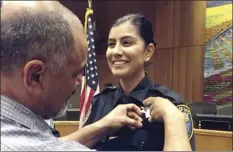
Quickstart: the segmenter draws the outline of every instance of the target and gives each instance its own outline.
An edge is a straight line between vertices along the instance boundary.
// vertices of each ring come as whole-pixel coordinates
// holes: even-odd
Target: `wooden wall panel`
[[[188,46],[199,45],[204,45],[204,41],[205,23],[205,14],[206,8],[205,10],[206,5],[206,1],[175,1],[174,16],[174,47]]]
[[[195,46],[190,48],[189,52],[193,52],[188,56],[192,57],[192,62],[189,63],[193,65],[192,71],[193,69],[193,71],[192,75],[189,74],[188,76],[193,78],[192,81],[193,81],[192,90],[192,101],[194,102],[198,102],[203,101],[204,91],[204,46]]]
[[[166,48],[173,48],[173,37],[174,27],[173,29],[174,19],[173,15],[174,11],[174,1],[157,1],[155,9],[156,10],[155,27],[155,39],[157,43],[156,47],[157,49]]]
[[[172,68],[169,69],[171,62],[165,63],[166,65],[161,68],[162,73],[156,73],[159,69],[154,74],[154,81],[161,84],[166,84],[182,95],[187,102],[195,102],[203,100],[203,86],[204,68],[203,70],[204,62],[204,43],[205,21],[205,13],[206,1],[157,1],[156,6],[156,13],[155,32],[157,43],[157,48],[171,48],[172,52]],[[170,57],[158,53],[156,57],[158,61],[156,59],[154,66],[159,61]],[[164,78],[163,73],[168,73],[172,69],[172,73],[169,78]],[[162,69],[166,67],[168,69]]]
[[[172,87],[172,57],[172,49],[159,49],[157,50],[156,50],[155,54],[152,60],[152,63],[149,68],[149,71],[153,72],[153,77],[151,77],[154,81],[156,83],[160,83],[158,84],[169,86],[167,87]]]
[[[193,64],[194,63],[195,63],[197,67],[196,59],[197,60],[195,56],[194,57],[195,52],[199,51],[199,52],[203,50],[195,50],[196,47],[187,47],[184,49],[186,49],[185,53],[186,57],[186,62],[184,63],[186,67],[186,71],[185,74],[186,80],[184,86],[186,91],[185,92],[185,99],[188,103],[193,102],[193,97],[194,91],[193,93],[194,88],[193,87],[197,84],[195,84],[197,77],[195,77],[196,73],[195,75],[194,69],[196,72],[195,68],[196,69]],[[197,70],[201,70],[199,69],[201,68],[197,69]],[[200,80],[200,78],[197,79]]]
[[[173,89],[175,90],[179,93],[184,97],[185,97],[186,90],[185,86],[186,80],[186,70],[187,72],[186,65],[186,48],[174,48],[173,53],[174,54],[173,59],[173,78],[172,76],[173,82]]]
[[[193,46],[191,47],[187,47],[175,48],[173,54],[174,54],[173,59],[173,89],[180,93],[184,97],[187,102],[193,102],[202,101],[203,93],[203,76],[204,60],[202,56],[204,56],[204,47],[202,46]]]
[[[59,2],[60,2],[66,7],[72,11],[72,12],[78,16],[80,20],[84,23],[86,9],[88,6],[88,5],[87,1],[79,1],[63,0],[59,0]]]
[[[104,89],[105,83],[119,84],[118,83],[118,79],[112,75],[112,74],[109,67],[108,66],[107,61],[105,55],[97,55],[97,63],[99,78],[100,84],[100,88],[101,90]]]

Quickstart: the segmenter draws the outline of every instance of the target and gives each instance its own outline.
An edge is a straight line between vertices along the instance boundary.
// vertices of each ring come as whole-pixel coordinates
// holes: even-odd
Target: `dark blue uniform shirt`
[[[141,107],[143,106],[143,102],[145,98],[152,97],[161,97],[169,99],[173,104],[182,108],[188,108],[183,104],[183,100],[181,96],[167,87],[159,85],[154,85],[151,81],[147,75],[143,79],[129,95],[125,95],[121,87],[119,86],[113,86],[105,88],[102,92],[94,97],[92,104],[91,112],[85,124],[86,125],[90,124],[99,120],[105,116],[117,106],[117,105],[122,104],[133,103]],[[137,129],[133,131],[126,127],[124,127],[116,133],[114,134],[114,138],[108,137],[104,137],[100,142],[96,144],[94,148],[98,150],[107,150],[126,151],[145,150],[162,151],[164,144],[164,123],[161,121],[156,121],[150,124],[147,119],[143,119],[143,127]],[[187,121],[187,129],[191,142],[192,147],[194,151],[194,148],[193,127],[191,114],[186,112],[190,109],[185,109]]]

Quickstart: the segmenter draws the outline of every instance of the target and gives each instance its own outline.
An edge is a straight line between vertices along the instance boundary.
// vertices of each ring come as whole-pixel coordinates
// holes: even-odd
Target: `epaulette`
[[[105,87],[103,91],[102,90],[103,93],[109,91],[113,91],[117,89],[117,86],[108,86],[110,87]]]
[[[111,91],[115,91],[117,88],[117,86],[108,86],[110,87],[105,87],[101,92],[95,95],[96,96],[101,95],[99,94],[103,94]]]
[[[158,85],[154,85],[150,88],[153,90],[158,91],[165,97],[174,100],[172,101],[178,104],[182,102],[183,102],[183,98],[177,93],[170,88],[165,86]]]

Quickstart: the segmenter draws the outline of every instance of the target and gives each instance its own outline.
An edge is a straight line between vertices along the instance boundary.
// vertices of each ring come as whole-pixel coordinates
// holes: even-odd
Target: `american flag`
[[[79,127],[81,128],[87,119],[90,113],[92,99],[95,94],[99,93],[99,85],[97,69],[97,64],[94,41],[94,33],[92,16],[90,13],[87,17],[86,15],[86,31],[88,46],[88,52],[87,63],[84,75],[83,74],[82,81],[81,95],[80,102],[80,116]]]

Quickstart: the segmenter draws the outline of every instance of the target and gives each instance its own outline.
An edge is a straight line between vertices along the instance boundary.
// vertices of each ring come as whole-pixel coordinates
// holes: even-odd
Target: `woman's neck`
[[[120,80],[120,84],[124,92],[124,94],[129,95],[132,91],[140,82],[145,76],[145,72],[143,71],[136,75],[135,74],[129,78],[121,78]]]

